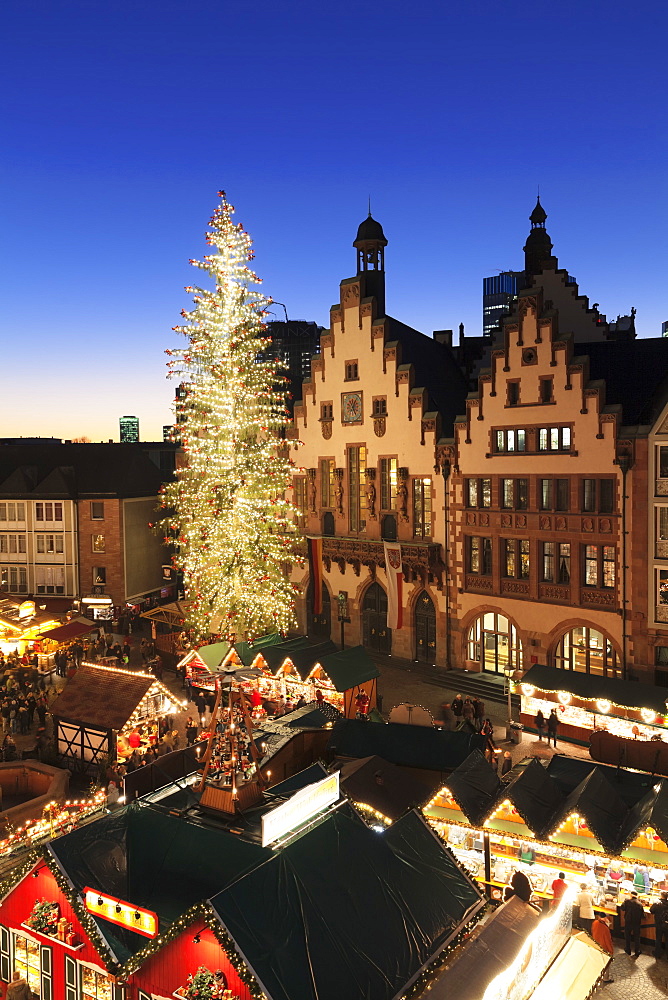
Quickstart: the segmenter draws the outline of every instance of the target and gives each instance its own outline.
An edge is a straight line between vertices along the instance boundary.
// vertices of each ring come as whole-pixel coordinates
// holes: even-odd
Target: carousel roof
[[[156,680],[152,675],[130,672],[125,670],[99,666],[84,663],[67,683],[61,694],[52,705],[50,712],[54,717],[98,727],[102,729],[121,730]]]

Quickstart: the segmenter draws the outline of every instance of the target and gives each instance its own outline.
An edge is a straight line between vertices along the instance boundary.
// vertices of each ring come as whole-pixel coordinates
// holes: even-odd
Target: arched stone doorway
[[[415,625],[416,659],[421,662],[434,664],[436,657],[436,610],[433,601],[425,589],[418,595],[415,605],[414,619]]]
[[[328,639],[331,638],[331,602],[329,592],[324,583],[322,585],[322,612],[319,614],[315,614],[313,608],[313,589],[312,582],[309,580],[308,593],[308,634]]]
[[[386,653],[391,653],[392,633],[387,624],[387,594],[378,583],[374,582],[369,587],[364,596],[362,608],[363,643],[366,648],[377,652]]]
[[[522,664],[522,646],[515,627],[504,615],[496,612],[487,612],[475,619],[469,630],[467,642],[467,660],[480,662],[482,670],[503,674],[506,667],[510,666],[515,670],[520,669]]]

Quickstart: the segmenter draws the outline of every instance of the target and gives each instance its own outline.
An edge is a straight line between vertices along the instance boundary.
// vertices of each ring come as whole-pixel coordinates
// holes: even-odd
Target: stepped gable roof
[[[468,820],[475,826],[480,825],[489,814],[501,791],[501,783],[496,772],[480,751],[476,749],[451,773],[444,783]]]
[[[595,768],[570,794],[565,801],[560,813],[555,813],[552,823],[553,830],[573,812],[577,812],[584,817],[594,837],[605,851],[615,853],[621,838],[621,833],[624,826],[628,811],[622,799],[613,786],[599,770]]]
[[[664,715],[666,708],[666,690],[650,684],[582,673],[542,664],[533,664],[524,675],[521,683],[532,685],[543,691],[567,691],[576,697],[587,700],[598,699],[610,700],[614,704],[631,708],[648,708]]]
[[[402,345],[400,364],[412,364],[414,368],[414,388],[424,387],[428,392],[427,410],[436,410],[441,415],[443,436],[450,437],[454,432],[454,423],[457,416],[465,411],[465,403],[468,392],[468,385],[449,347],[389,316],[384,320],[387,325],[386,344],[396,341]]]
[[[54,717],[101,728],[118,731],[125,725],[156,679],[151,675],[132,673],[111,668],[83,664],[68,682],[51,707],[50,712]]]
[[[365,804],[393,821],[398,819],[412,808],[421,807],[432,797],[441,785],[440,776],[434,775],[431,779],[392,764],[377,755],[347,762],[340,769],[341,783],[346,795],[355,803]]]
[[[113,443],[109,444],[45,444],[0,445],[0,498],[43,497],[47,499],[71,499],[156,496],[164,480],[163,475],[142,449],[141,445]]]
[[[214,897],[210,903],[270,1000],[338,1000],[342,997],[393,1000],[482,907],[481,893],[420,816],[412,811],[379,835],[348,810],[338,809],[303,836],[296,839]]]
[[[624,426],[648,424],[655,418],[657,405],[662,405],[668,393],[668,338],[659,337],[628,340],[578,343],[576,347],[577,354],[586,354],[589,358],[591,380],[605,380],[606,390],[605,397],[606,405],[621,404]]]
[[[477,734],[461,732],[451,732],[428,727],[397,723],[377,723],[352,719],[344,719],[334,725],[328,745],[328,752],[339,757],[364,758],[377,755],[393,764],[441,772],[451,772],[461,764],[475,748],[484,753],[486,738]]]
[[[543,766],[535,758],[525,767],[504,787],[503,797],[509,800],[530,830],[540,839],[544,839],[554,827],[554,818],[561,813],[565,800],[564,795]]]

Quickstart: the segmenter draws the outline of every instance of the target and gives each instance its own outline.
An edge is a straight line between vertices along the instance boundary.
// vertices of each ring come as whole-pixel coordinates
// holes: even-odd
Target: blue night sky
[[[286,304],[290,316],[326,323],[341,279],[355,272],[352,241],[370,195],[373,213],[386,229],[387,311],[424,332],[464,324],[472,335],[481,330],[481,279],[497,270],[519,268],[537,187],[549,216],[547,225],[560,263],[610,318],[636,305],[639,335],[656,337],[668,316],[666,170],[667,157],[665,44],[668,16],[665,1],[584,0],[570,5],[479,0],[315,4],[292,0],[232,4],[223,0],[4,0],[2,19],[2,203],[3,263],[0,269],[3,363],[0,393],[0,435],[118,437],[118,416],[138,414],[143,439],[162,437],[174,386],[165,380],[165,348],[179,341],[171,329],[188,301],[182,287],[196,277],[187,260],[204,254],[203,234],[219,188],[224,188],[253,239],[265,293]]]

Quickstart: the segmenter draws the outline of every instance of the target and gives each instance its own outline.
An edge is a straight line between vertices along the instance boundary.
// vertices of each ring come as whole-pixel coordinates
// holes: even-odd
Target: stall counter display
[[[660,900],[661,892],[668,890],[668,870],[642,865],[629,859],[616,859],[574,851],[562,846],[515,838],[501,833],[490,832],[491,878],[492,896],[501,900],[504,887],[509,884],[515,870],[521,869],[528,877],[535,895],[545,899],[552,899],[551,884],[561,871],[565,872],[565,881],[577,888],[584,882],[592,893],[596,907],[612,914],[616,914],[616,907],[633,891],[638,892],[640,900],[646,908]],[[478,881],[485,882],[484,850],[483,833],[470,827],[430,819],[430,821],[458,858]]]
[[[566,692],[559,692],[557,701],[526,694],[524,689],[528,689],[532,686],[520,684],[521,700],[521,720],[525,726],[535,729],[535,717],[540,709],[546,720],[554,708],[560,723],[557,737],[561,736],[587,740],[594,730],[603,729],[615,735],[628,738],[655,739],[668,740],[668,731],[663,724],[663,717],[650,710],[643,710],[644,720],[623,718],[613,713],[614,709],[609,701],[601,700],[593,703],[592,708],[586,708],[572,703],[574,699]],[[571,729],[578,732],[569,733]]]

